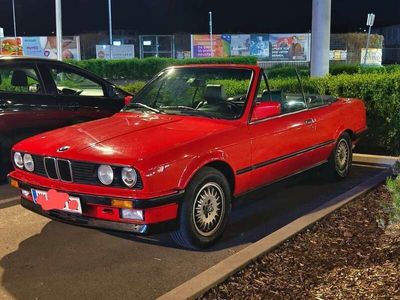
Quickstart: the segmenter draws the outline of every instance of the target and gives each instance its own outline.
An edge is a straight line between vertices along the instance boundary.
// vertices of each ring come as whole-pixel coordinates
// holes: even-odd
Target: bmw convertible
[[[14,169],[9,175],[10,184],[21,190],[21,203],[25,208],[53,219],[77,225],[145,234],[169,230],[175,242],[184,247],[195,249],[209,247],[219,239],[228,225],[232,203],[236,198],[256,189],[323,164],[327,177],[343,180],[351,170],[353,148],[367,128],[365,107],[362,100],[304,93],[299,77],[289,88],[272,89],[263,69],[257,66],[237,65],[193,65],[167,68],[154,77],[133,99],[126,107],[112,117],[71,126],[44,133],[24,140],[15,145],[12,152]]]

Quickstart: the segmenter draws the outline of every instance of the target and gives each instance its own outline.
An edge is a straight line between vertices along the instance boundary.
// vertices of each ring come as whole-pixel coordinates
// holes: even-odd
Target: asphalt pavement
[[[328,181],[317,171],[311,171],[260,190],[242,198],[234,204],[231,222],[221,241],[213,248],[207,251],[190,251],[176,247],[167,234],[139,237],[127,234],[108,232],[74,226],[52,221],[22,208],[15,200],[16,191],[6,186],[0,186],[0,298],[35,299],[107,299],[112,298],[153,299],[160,296],[229,256],[343,193],[381,171],[378,167],[356,165],[348,178],[338,183]],[[2,199],[9,199],[8,204],[2,204]]]

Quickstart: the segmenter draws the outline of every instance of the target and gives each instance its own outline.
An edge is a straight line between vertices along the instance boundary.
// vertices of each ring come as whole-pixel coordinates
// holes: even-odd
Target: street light
[[[215,56],[214,55],[213,46],[213,32],[212,17],[212,13],[210,10],[209,15],[209,25],[210,39],[210,43],[211,57]]]
[[[112,59],[112,50],[113,40],[112,23],[112,5],[111,1],[113,0],[108,0],[108,4],[109,18],[109,36],[110,54],[110,59]]]
[[[14,37],[16,37],[17,36],[16,23],[15,5],[15,0],[12,0],[12,5],[13,15],[13,19],[14,33]]]

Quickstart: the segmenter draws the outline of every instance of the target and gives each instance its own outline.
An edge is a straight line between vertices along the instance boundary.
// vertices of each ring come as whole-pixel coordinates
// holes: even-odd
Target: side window
[[[289,68],[285,75],[285,80],[277,79],[273,79],[270,81],[271,87],[271,99],[277,101],[281,101],[282,114],[292,113],[294,112],[303,110],[307,108],[303,95],[302,87],[297,75],[295,68]]]
[[[103,88],[100,84],[82,75],[72,71],[59,68],[51,68],[50,71],[53,80],[54,80],[57,90],[60,95],[73,96],[92,96],[101,97],[105,96]]]
[[[23,93],[31,93],[35,94],[43,92],[36,70],[32,67],[7,66],[5,67],[0,67],[0,92]]]

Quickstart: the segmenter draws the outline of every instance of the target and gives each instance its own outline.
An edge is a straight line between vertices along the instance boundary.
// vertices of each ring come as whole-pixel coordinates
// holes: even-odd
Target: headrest
[[[204,96],[205,100],[210,104],[218,102],[225,101],[226,99],[226,97],[223,86],[222,85],[214,84],[208,84],[205,89]]]
[[[12,85],[18,87],[27,87],[28,85],[28,78],[25,72],[26,71],[18,70],[14,70],[12,75],[11,82]]]

